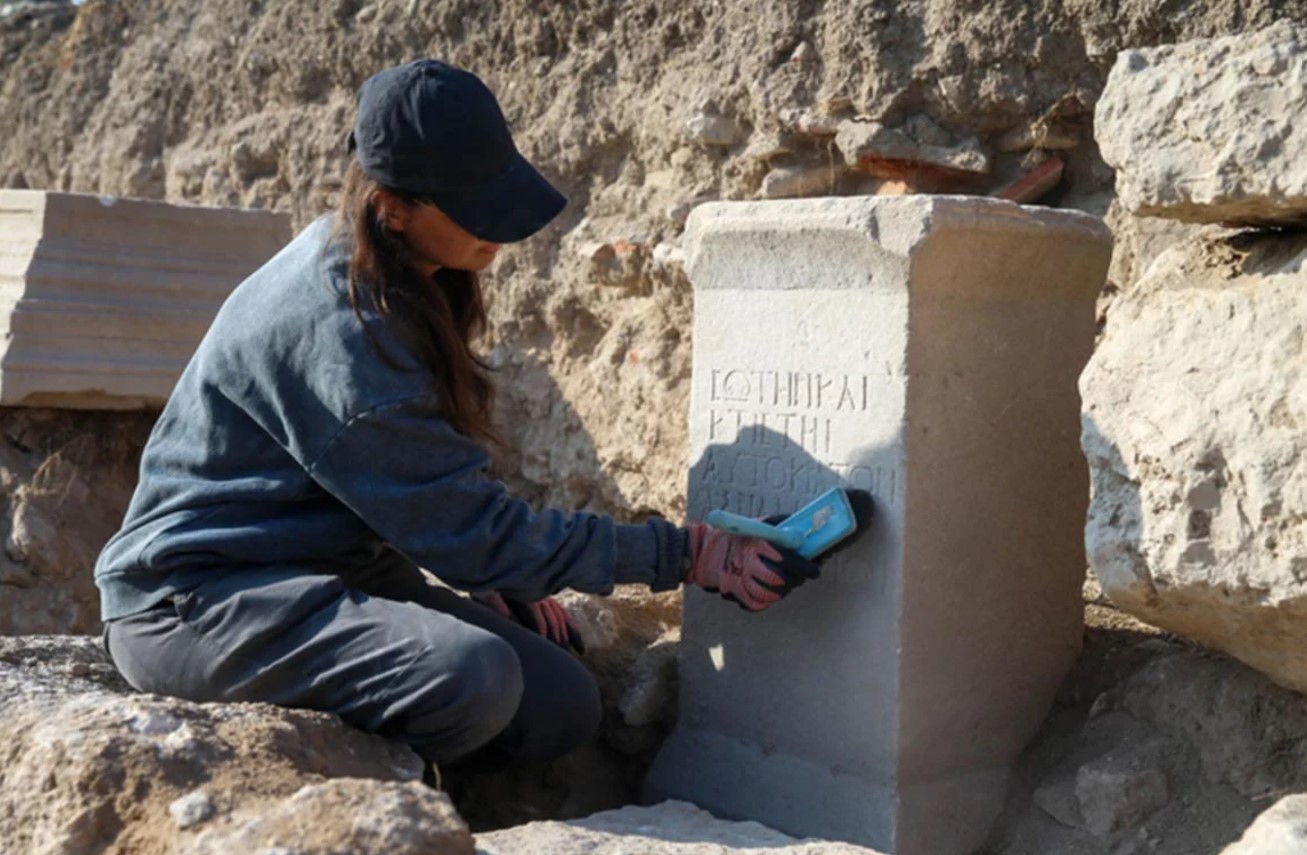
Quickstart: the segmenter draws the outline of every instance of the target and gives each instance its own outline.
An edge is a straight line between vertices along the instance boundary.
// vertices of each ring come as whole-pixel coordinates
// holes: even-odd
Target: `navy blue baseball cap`
[[[429,200],[458,225],[482,240],[503,244],[523,240],[547,225],[565,207],[566,199],[518,152],[494,95],[477,76],[437,60],[423,59],[381,71],[364,82],[359,91],[356,123],[348,143],[364,174],[385,186]]]

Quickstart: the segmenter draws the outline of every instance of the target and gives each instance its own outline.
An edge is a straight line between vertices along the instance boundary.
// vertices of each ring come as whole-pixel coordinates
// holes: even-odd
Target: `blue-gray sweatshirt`
[[[327,216],[316,221],[235,290],[222,307],[182,376],[144,448],[139,483],[121,529],[105,546],[95,570],[105,621],[142,611],[206,574],[259,566],[299,568],[312,573],[347,572],[376,560],[388,545],[448,583],[464,590],[495,590],[534,600],[564,588],[607,594],[615,583],[646,583],[656,591],[676,587],[685,546],[684,531],[658,518],[641,525],[623,525],[596,514],[532,509],[485,475],[489,459],[482,445],[454,431],[442,417],[427,376],[383,318],[365,312],[366,322],[398,367],[381,360],[346,298],[347,255]]]

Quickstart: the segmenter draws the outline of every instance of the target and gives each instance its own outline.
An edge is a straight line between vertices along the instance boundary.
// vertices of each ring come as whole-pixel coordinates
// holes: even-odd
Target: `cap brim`
[[[566,198],[555,188],[521,155],[517,154],[510,168],[491,181],[466,191],[431,194],[430,199],[457,224],[480,239],[497,243],[510,243],[523,240],[541,230],[560,213],[566,204]]]

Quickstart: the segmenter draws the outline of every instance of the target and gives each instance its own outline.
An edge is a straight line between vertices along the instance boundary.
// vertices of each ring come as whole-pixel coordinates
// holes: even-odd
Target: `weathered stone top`
[[[121,409],[161,405],[223,300],[243,278],[271,257],[290,238],[290,218],[285,214],[30,190],[0,190],[0,404],[100,409]]]
[[[962,228],[974,232],[1029,232],[1032,238],[1056,236],[1110,245],[1112,235],[1101,219],[1083,212],[1021,205],[993,198],[920,194],[889,197],[830,197],[809,199],[703,203],[691,213],[685,238],[687,269],[696,290],[733,289],[837,289],[867,287],[871,281],[857,265],[850,264],[850,253],[864,253],[866,270],[900,267],[921,250],[932,236]],[[792,257],[775,242],[778,235],[805,235],[811,244],[830,239],[829,266],[815,267],[822,254],[810,253],[804,258],[804,275],[796,276]],[[730,253],[731,265],[717,263],[723,253]],[[713,266],[714,276],[697,275],[708,266]],[[865,238],[861,243],[849,241],[850,234]]]
[[[1120,52],[1096,109],[1095,132],[1102,155],[1117,171],[1117,192],[1123,204],[1134,213],[1199,223],[1218,222],[1264,226],[1307,222],[1307,125],[1300,120],[1307,108],[1307,27],[1283,21],[1256,33]]]

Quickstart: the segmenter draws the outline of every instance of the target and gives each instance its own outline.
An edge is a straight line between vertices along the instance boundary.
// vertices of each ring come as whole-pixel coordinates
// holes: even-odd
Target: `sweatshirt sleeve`
[[[548,509],[534,512],[527,503],[509,494],[503,484],[487,477],[488,455],[478,443],[454,430],[437,412],[430,396],[419,396],[375,407],[348,420],[308,469],[312,477],[396,549],[452,586],[471,591],[496,590],[532,601],[566,588],[601,594],[610,593],[615,583],[644,583],[656,591],[676,588],[687,543],[684,530],[658,518],[639,525],[618,524],[608,516]]]

